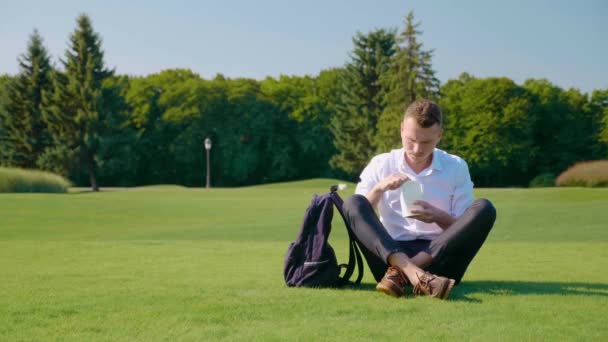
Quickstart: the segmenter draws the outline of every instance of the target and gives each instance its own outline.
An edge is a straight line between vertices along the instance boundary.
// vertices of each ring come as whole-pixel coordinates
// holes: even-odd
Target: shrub
[[[597,161],[580,162],[572,166],[557,177],[556,184],[559,186],[574,186],[597,187],[604,187],[608,186],[608,160],[599,160]]]
[[[33,170],[29,170],[14,168],[4,168],[0,167],[0,193],[11,192],[35,192],[58,193],[63,193],[67,192],[68,187],[71,186],[70,182],[61,176],[48,172]]]
[[[543,173],[538,175],[530,181],[529,186],[530,187],[552,187],[555,185],[555,181],[556,179],[554,174],[550,173]]]

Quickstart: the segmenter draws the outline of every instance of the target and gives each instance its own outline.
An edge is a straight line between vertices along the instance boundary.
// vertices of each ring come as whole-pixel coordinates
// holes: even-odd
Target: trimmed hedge
[[[555,183],[559,186],[572,186],[595,187],[608,187],[608,160],[598,160],[594,161],[581,162],[572,166],[558,176]]]
[[[35,192],[48,193],[65,193],[71,185],[71,183],[63,177],[49,172],[34,170],[30,170],[15,168],[8,168],[0,167],[0,193],[31,193]]]
[[[529,186],[530,187],[532,188],[537,187],[553,187],[555,184],[556,179],[554,174],[550,173],[542,173],[530,181]]]

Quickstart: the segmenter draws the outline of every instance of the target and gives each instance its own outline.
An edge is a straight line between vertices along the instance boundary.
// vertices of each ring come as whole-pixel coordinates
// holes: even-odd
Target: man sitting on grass
[[[495,221],[497,211],[487,199],[473,200],[473,186],[466,162],[459,157],[436,148],[442,136],[442,114],[438,105],[428,100],[417,100],[408,107],[401,123],[401,135],[403,148],[375,156],[362,172],[354,195],[344,202],[344,211],[376,280],[378,290],[396,297],[404,296],[404,287],[411,285],[414,293],[443,299],[447,298],[453,286],[461,280],[469,264],[484,242]],[[411,179],[423,185],[423,200],[413,202],[420,208],[411,210],[411,215],[406,217],[400,201],[400,187]],[[376,214],[375,209],[379,210],[380,219]]]

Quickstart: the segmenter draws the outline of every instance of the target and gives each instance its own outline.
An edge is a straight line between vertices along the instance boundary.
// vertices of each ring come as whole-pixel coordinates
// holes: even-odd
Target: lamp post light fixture
[[[211,139],[209,138],[205,138],[204,143],[204,147],[206,151],[206,165],[207,169],[206,174],[206,188],[210,188],[210,152],[212,145]]]

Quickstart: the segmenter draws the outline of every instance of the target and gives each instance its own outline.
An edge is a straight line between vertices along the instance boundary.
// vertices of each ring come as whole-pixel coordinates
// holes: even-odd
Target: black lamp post
[[[206,177],[206,188],[210,188],[210,152],[212,145],[211,139],[207,137],[204,141],[204,147],[206,151],[206,164],[207,168]]]

